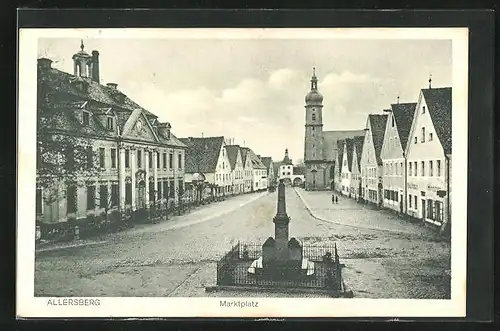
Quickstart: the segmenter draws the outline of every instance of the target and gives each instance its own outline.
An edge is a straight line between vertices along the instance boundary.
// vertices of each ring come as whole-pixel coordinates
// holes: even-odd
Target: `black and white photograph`
[[[427,316],[444,312],[452,316],[465,315],[467,132],[467,29],[110,29],[26,29],[20,33],[19,192],[34,204],[21,207],[18,220],[18,269],[25,284],[19,295],[26,299],[25,314],[112,316],[245,316],[285,314],[296,316],[357,316],[360,305],[373,310],[373,314]],[[328,300],[337,303],[330,310]]]

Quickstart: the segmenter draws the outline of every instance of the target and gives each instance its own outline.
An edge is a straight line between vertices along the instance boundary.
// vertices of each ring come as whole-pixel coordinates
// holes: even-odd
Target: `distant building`
[[[336,164],[339,152],[337,143],[339,139],[352,138],[359,136],[364,136],[363,130],[341,131],[323,131],[323,120],[322,116],[323,106],[323,96],[318,90],[318,81],[313,68],[313,74],[311,80],[311,89],[305,98],[305,109],[306,113],[305,132],[304,165],[305,163],[305,186],[306,190],[333,190],[336,182],[335,174],[339,174],[334,170],[339,168]]]
[[[278,172],[278,179],[281,180],[290,185],[298,186],[303,184],[305,180],[305,167],[298,167],[294,166],[292,160],[289,158],[288,149],[285,149],[285,155],[283,159],[279,164],[280,164]]]
[[[361,157],[363,148],[364,138],[365,137],[359,136],[353,138],[353,150],[352,154],[351,177],[351,181],[350,183],[351,187],[350,191],[352,195],[356,200],[360,198],[362,193],[361,184]]]
[[[37,110],[39,121],[36,206],[37,219],[42,222],[57,222],[85,218],[89,216],[99,216],[105,212],[146,209],[153,202],[169,199],[177,200],[183,195],[186,146],[172,133],[170,123],[160,123],[157,116],[140,106],[124,94],[115,83],[101,84],[100,79],[99,52],[86,53],[83,42],[80,50],[72,56],[74,72],[70,74],[52,67],[52,60],[45,58],[38,59],[37,78]],[[51,141],[55,138],[64,140],[69,139],[73,141],[85,140],[87,167],[98,169],[98,173],[91,175],[76,175],[76,180],[67,181],[60,171],[45,179],[44,171],[57,159],[65,160],[68,169],[83,165],[74,157],[77,152],[75,146],[55,151],[57,155],[46,155],[47,147],[40,137],[44,137]]]
[[[242,155],[241,151],[241,147],[238,145],[226,145],[226,150],[230,164],[231,168],[231,188],[232,186],[231,192],[234,194],[240,194],[245,192],[244,187],[244,171]]]
[[[249,148],[243,147],[241,147],[241,151],[243,167],[244,171],[243,178],[244,188],[244,192],[252,192],[253,190],[253,178],[254,180],[253,164],[251,158],[252,157],[248,157],[249,153]]]
[[[267,169],[260,159],[253,151],[253,150],[247,147],[243,147],[244,150],[246,150],[246,162],[250,161],[252,170],[252,174],[251,191],[259,191],[267,189],[268,184],[267,183]]]
[[[189,137],[180,139],[188,148],[186,156],[185,182],[190,185],[193,184],[193,179],[197,173],[203,174],[207,183],[213,186],[214,194],[218,195],[222,195],[231,193],[232,178],[231,167],[225,146],[224,137],[220,136],[218,137]]]
[[[399,103],[392,104],[387,119],[383,144],[381,152],[381,157],[383,164],[383,206],[390,209],[404,213],[406,212],[406,172],[407,174],[406,164],[405,151],[415,110],[417,103]]]
[[[440,226],[451,220],[451,193],[452,145],[452,87],[434,88],[421,89],[416,106],[405,152],[407,156],[407,167],[408,171],[407,184],[408,214]]]
[[[361,186],[363,199],[366,201],[380,206],[382,204],[383,196],[382,171],[382,160],[380,156],[382,146],[384,138],[387,116],[386,114],[369,114],[366,125],[362,156],[360,161],[361,165]]]
[[[261,160],[265,167],[266,167],[268,183],[268,186],[274,183],[275,181],[275,175],[274,162],[273,162],[271,157],[261,157]]]

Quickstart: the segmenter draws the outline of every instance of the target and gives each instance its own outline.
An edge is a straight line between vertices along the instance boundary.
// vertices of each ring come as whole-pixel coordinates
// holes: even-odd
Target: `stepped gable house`
[[[406,164],[405,151],[416,106],[416,103],[398,103],[391,105],[387,119],[383,144],[381,154],[383,165],[383,203],[384,207],[401,212],[406,212],[406,177],[407,169]]]
[[[52,60],[45,58],[38,59],[37,91],[38,95],[38,131],[37,194],[37,219],[43,222],[55,222],[83,218],[89,215],[99,215],[105,210],[134,210],[146,208],[151,202],[169,198],[178,199],[181,192],[184,174],[184,156],[186,147],[171,131],[170,123],[160,123],[157,116],[137,104],[121,91],[116,83],[100,84],[99,52],[94,50],[91,54],[85,52],[83,40],[79,51],[72,56],[75,71],[71,74],[52,67]],[[60,172],[49,175],[46,169],[54,164],[47,152],[48,146],[58,139],[75,144],[84,144],[88,158],[85,162],[79,162],[74,159],[76,148],[69,148],[65,151],[60,150],[54,158],[64,158],[67,165],[74,165],[70,169],[82,168],[82,163],[90,169],[73,174],[73,181],[68,181]],[[99,170],[93,173],[90,168]]]
[[[339,151],[337,143],[339,139],[353,138],[357,136],[364,136],[364,130],[332,131],[323,131],[323,96],[318,89],[318,80],[315,74],[315,70],[313,67],[313,74],[311,80],[311,87],[310,91],[305,98],[305,138],[304,161],[306,169],[305,174],[305,186],[306,190],[333,190],[336,182],[340,183],[340,180],[336,179],[336,166]]]
[[[225,141],[223,136],[215,137],[189,137],[180,139],[188,148],[186,154],[185,182],[191,184],[195,174],[203,174],[206,182],[214,186],[215,190],[215,194],[221,195],[230,193],[231,185],[231,168],[230,163],[225,146]]]

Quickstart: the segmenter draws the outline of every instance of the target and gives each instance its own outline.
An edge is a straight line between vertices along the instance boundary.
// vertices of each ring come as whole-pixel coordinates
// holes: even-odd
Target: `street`
[[[206,296],[291,296],[269,293],[249,293],[205,292],[205,286],[214,285],[216,280],[216,262],[237,240],[263,243],[266,238],[275,234],[272,219],[276,212],[277,193],[264,192],[237,196],[161,223],[141,225],[129,230],[99,238],[100,242],[94,245],[37,252],[35,271],[35,296],[157,296],[195,297]],[[296,237],[305,244],[336,242],[341,262],[345,264],[343,275],[347,286],[352,289],[356,298],[450,298],[450,244],[439,239],[435,230],[418,224],[411,224],[384,210],[377,210],[360,205],[349,199],[339,196],[339,204],[332,206],[329,201],[331,192],[307,192],[299,188],[286,188],[287,213],[290,217],[290,237]]]

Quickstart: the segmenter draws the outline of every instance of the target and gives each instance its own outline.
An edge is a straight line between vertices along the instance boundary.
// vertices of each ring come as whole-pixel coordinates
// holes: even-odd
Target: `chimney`
[[[51,69],[51,65],[53,61],[47,58],[40,58],[37,61],[38,67],[39,69],[48,70],[46,69]]]
[[[117,85],[119,84],[113,83],[107,83],[106,85],[111,88],[115,90],[117,90]]]
[[[95,82],[99,83],[100,82],[99,73],[99,52],[95,50],[93,50],[92,53],[92,78]]]

